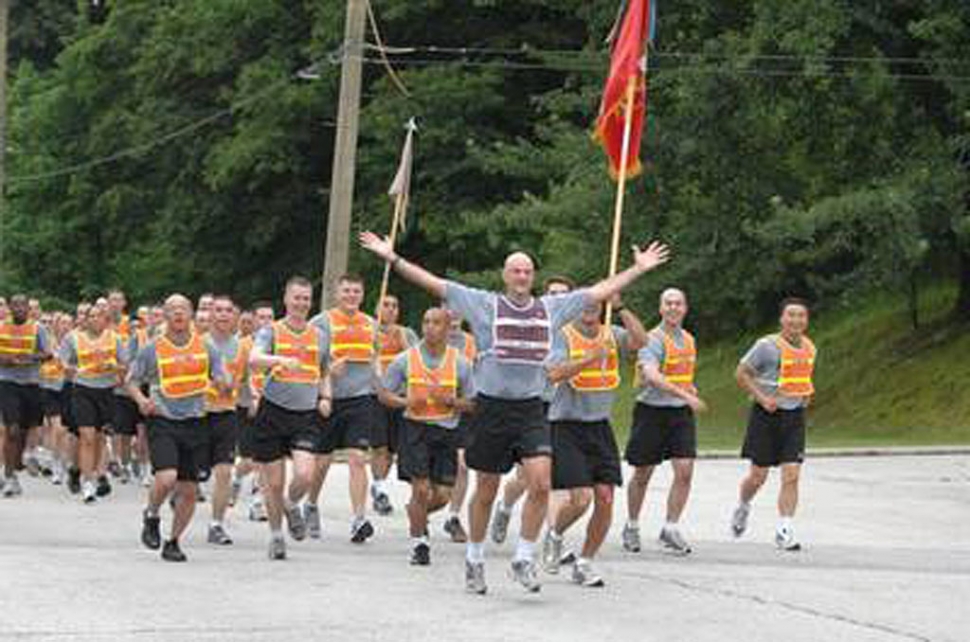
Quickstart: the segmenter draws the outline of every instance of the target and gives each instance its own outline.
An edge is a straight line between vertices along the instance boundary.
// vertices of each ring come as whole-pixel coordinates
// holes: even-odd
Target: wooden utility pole
[[[6,94],[7,76],[8,30],[9,6],[9,0],[0,0],[0,276],[4,271],[5,247],[4,233],[6,200],[5,195],[5,168],[7,141],[7,98]]]
[[[336,279],[347,270],[349,256],[351,220],[355,175],[355,163],[359,124],[363,47],[366,22],[366,0],[348,0],[344,41],[342,49],[342,67],[336,136],[330,193],[329,209],[324,259],[323,288],[320,307],[325,310],[329,305]]]

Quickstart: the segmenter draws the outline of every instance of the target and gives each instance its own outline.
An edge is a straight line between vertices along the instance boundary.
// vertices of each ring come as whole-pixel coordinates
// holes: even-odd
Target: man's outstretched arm
[[[400,276],[428,292],[437,299],[445,299],[446,284],[445,280],[435,275],[416,264],[406,260],[395,253],[389,239],[380,237],[372,232],[366,231],[361,233],[359,238],[361,246],[375,254],[380,258],[390,263],[392,267]]]
[[[637,278],[663,264],[669,260],[669,247],[655,240],[645,250],[633,245],[634,265],[611,277],[602,280],[589,288],[588,293],[592,299],[599,302],[608,300],[615,294],[617,294],[634,282]]]

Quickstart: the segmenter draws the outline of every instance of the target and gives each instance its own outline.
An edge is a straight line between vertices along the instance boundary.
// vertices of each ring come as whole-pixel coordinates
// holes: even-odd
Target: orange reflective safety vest
[[[232,385],[229,390],[225,391],[218,389],[211,380],[206,390],[206,407],[207,411],[220,412],[234,410],[239,396],[240,387],[248,358],[248,353],[243,353],[241,340],[238,340],[235,358],[231,360],[223,359],[223,367],[231,378]]]
[[[780,351],[780,357],[779,374],[777,384],[779,393],[785,396],[799,398],[811,397],[814,393],[813,376],[816,349],[812,341],[806,336],[801,337],[801,347],[795,347],[786,340],[780,334],[773,337]]]
[[[264,369],[255,369],[249,366],[248,379],[249,384],[254,392],[258,395],[262,395],[265,385],[267,376]],[[244,363],[248,364],[254,343],[254,336],[250,335],[241,338],[239,344],[239,350],[242,356]]]
[[[591,338],[585,336],[571,324],[564,327],[563,331],[566,338],[569,356],[570,360],[577,361],[587,358],[590,353],[604,348],[608,351],[605,363],[601,361],[588,366],[571,378],[569,383],[575,390],[583,392],[606,391],[615,389],[620,385],[619,356],[618,347],[614,336],[608,327],[603,326],[598,336]]]
[[[0,356],[7,356],[30,355],[36,353],[37,345],[38,325],[32,321],[21,324],[6,322],[0,323]]]
[[[63,363],[56,357],[43,362],[40,366],[40,377],[43,382],[55,383],[61,381],[64,377],[64,368]]]
[[[114,374],[118,368],[117,342],[119,336],[112,330],[108,329],[103,331],[96,339],[91,339],[87,333],[83,331],[75,332],[77,363],[77,375],[85,377],[96,377]]]
[[[477,355],[477,349],[474,337],[471,333],[463,331],[464,339],[465,337],[464,350],[464,357],[469,364],[473,364]]]
[[[658,329],[662,334],[664,349],[664,360],[660,370],[665,379],[670,383],[682,389],[693,389],[697,353],[695,339],[690,333],[682,329],[684,347],[679,347],[672,336],[662,330]]]
[[[425,422],[450,419],[456,416],[454,405],[458,392],[458,350],[449,345],[441,362],[437,368],[429,368],[425,363],[418,346],[408,350],[407,385],[407,408],[404,415],[414,420]]]
[[[115,332],[121,337],[123,344],[127,345],[131,336],[131,324],[130,319],[126,316],[122,315],[119,321],[114,328]]]
[[[394,325],[383,331],[378,331],[378,341],[379,349],[378,354],[379,372],[383,374],[396,356],[408,349],[404,328],[398,325]]]
[[[273,368],[271,375],[274,381],[281,383],[312,384],[318,384],[321,377],[320,362],[320,350],[318,334],[315,327],[308,325],[302,332],[297,332],[289,328],[284,321],[275,321],[273,327],[274,333],[273,355],[296,358],[300,364],[294,368]]]
[[[205,394],[209,384],[209,374],[210,368],[209,355],[203,337],[193,331],[188,342],[184,347],[178,347],[165,336],[159,337],[155,343],[156,357],[162,396],[171,399],[178,399]]]
[[[368,362],[373,358],[375,351],[373,322],[366,314],[358,312],[350,316],[339,309],[335,308],[327,311],[330,330],[330,355],[333,359],[346,358],[349,362],[362,363]]]

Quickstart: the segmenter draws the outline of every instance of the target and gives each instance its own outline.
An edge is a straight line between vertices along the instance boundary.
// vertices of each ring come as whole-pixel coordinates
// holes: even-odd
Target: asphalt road
[[[798,554],[776,552],[772,543],[777,478],[772,478],[755,504],[749,532],[738,542],[730,537],[727,525],[743,463],[718,460],[699,462],[684,528],[696,551],[685,559],[665,554],[655,545],[669,476],[667,469],[656,475],[641,528],[650,545],[638,556],[622,552],[618,541],[625,512],[624,495],[618,496],[615,524],[597,566],[608,582],[604,589],[586,589],[570,584],[567,575],[547,576],[540,595],[527,595],[505,576],[514,536],[503,547],[488,546],[488,596],[467,596],[463,589],[463,546],[450,543],[441,533],[442,515],[433,520],[432,567],[410,568],[403,505],[407,487],[394,484],[395,514],[374,519],[379,534],[364,547],[350,544],[345,468],[335,467],[324,493],[324,539],[290,544],[288,561],[272,563],[266,557],[267,527],[247,521],[240,505],[229,524],[236,544],[219,550],[204,543],[209,504],[202,504],[183,547],[191,559],[186,565],[167,564],[138,544],[143,490],[119,486],[109,499],[91,507],[40,480],[26,479],[23,498],[0,500],[0,640],[380,640],[441,642],[491,640],[783,641],[787,642],[924,640],[962,642],[970,638],[970,456],[826,458],[807,463],[796,530],[806,549]],[[575,543],[581,532],[566,536]]]

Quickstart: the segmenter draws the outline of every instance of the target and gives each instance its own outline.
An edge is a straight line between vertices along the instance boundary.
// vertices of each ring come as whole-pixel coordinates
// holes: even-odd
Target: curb
[[[953,446],[944,445],[940,446],[914,447],[856,447],[809,449],[806,453],[806,458],[874,457],[888,457],[897,456],[901,457],[922,456],[943,456],[970,455],[970,446],[952,445]],[[698,453],[698,459],[715,460],[741,459],[740,449],[732,451],[706,451]]]

